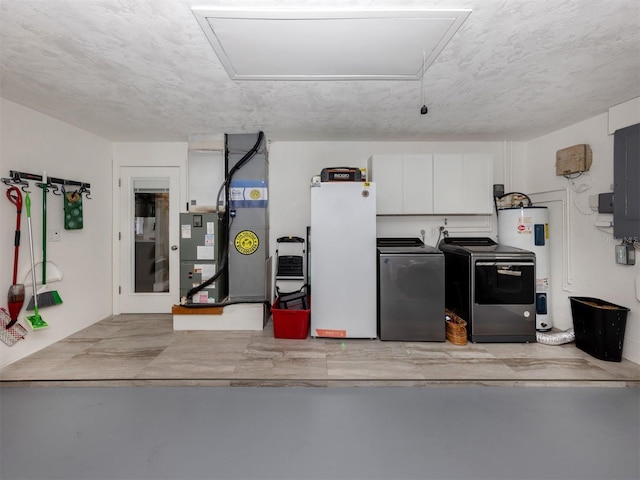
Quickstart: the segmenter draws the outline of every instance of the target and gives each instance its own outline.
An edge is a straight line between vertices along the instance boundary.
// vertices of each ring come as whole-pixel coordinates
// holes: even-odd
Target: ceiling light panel
[[[192,8],[193,12],[219,58],[231,78],[237,80],[351,80],[374,79],[380,80],[419,79],[423,71],[423,59],[426,59],[424,69],[431,65],[471,12],[467,10],[354,11],[236,11],[201,8]]]

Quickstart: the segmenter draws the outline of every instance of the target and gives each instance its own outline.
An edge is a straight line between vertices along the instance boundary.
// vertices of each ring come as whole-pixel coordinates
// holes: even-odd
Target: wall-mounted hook
[[[90,183],[81,182],[77,181],[47,176],[46,174],[40,175],[10,170],[10,178],[4,178],[0,179],[6,186],[13,186],[17,185],[21,186],[23,191],[27,193],[32,193],[27,189],[30,185],[28,181],[39,182],[35,185],[47,192],[51,192],[56,195],[61,195],[66,194],[65,186],[71,186],[80,187],[75,193],[86,193],[86,197],[90,199]]]
[[[91,199],[91,194],[90,190],[86,187],[86,184],[82,184],[80,189],[78,193],[81,195],[84,193],[86,198],[89,199]]]
[[[21,186],[21,190],[26,193],[30,193],[32,192],[26,188],[29,187],[29,183],[25,180],[23,178],[21,173],[20,172],[10,171],[10,175],[12,176],[12,183],[16,185],[20,185]]]
[[[13,182],[15,185],[19,185],[22,191],[26,193],[31,193],[31,190],[28,189],[29,185],[30,186],[28,181],[19,179],[16,181],[15,177],[13,181]]]

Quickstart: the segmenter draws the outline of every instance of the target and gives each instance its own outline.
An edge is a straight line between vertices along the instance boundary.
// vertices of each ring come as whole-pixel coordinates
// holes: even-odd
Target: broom
[[[36,330],[48,327],[48,324],[40,317],[38,310],[38,301],[36,291],[36,277],[34,260],[33,241],[31,214],[31,200],[28,192],[27,191],[25,201],[27,213],[30,253],[32,279],[33,291],[34,311],[34,315],[26,317],[26,320],[34,331]]]
[[[47,237],[47,192],[48,190],[46,172],[43,176],[42,190],[43,188],[43,206],[42,211],[43,219],[42,242],[42,291],[37,293],[37,297],[38,305],[42,308],[58,305],[63,303],[58,291],[54,290],[50,291],[46,291],[47,287],[46,284],[47,280],[46,271],[47,255],[46,251]],[[34,310],[34,299],[36,296],[34,293],[34,296],[29,303],[26,310]]]

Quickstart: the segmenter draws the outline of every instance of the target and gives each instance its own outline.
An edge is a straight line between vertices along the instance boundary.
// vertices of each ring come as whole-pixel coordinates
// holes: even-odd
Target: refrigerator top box
[[[356,167],[331,167],[322,169],[320,177],[322,182],[342,182],[347,181],[354,182],[358,182],[362,180],[361,170]]]

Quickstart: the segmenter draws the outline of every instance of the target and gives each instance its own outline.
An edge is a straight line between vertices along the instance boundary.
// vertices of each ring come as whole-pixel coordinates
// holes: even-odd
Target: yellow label
[[[363,182],[363,187],[365,188],[369,188],[371,185],[371,183],[369,182]]]
[[[259,240],[257,235],[253,232],[249,230],[245,230],[238,233],[235,238],[234,243],[236,250],[243,255],[250,255],[254,253],[258,248],[259,244]]]

